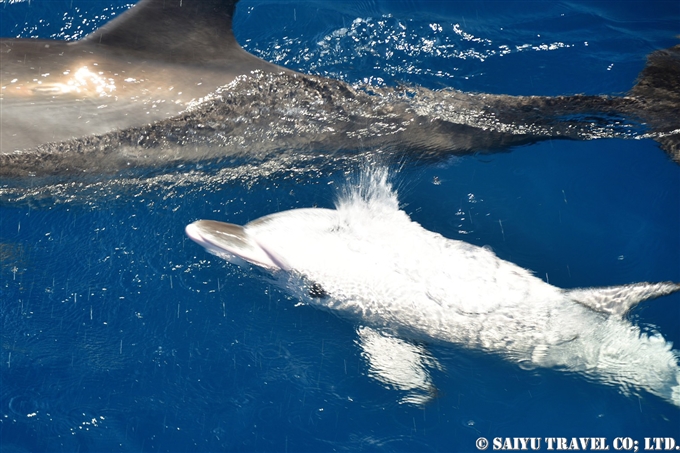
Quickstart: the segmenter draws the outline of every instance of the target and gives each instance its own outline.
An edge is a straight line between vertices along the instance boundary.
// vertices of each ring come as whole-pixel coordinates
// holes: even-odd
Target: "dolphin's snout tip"
[[[201,221],[197,221],[187,225],[185,228],[185,234],[191,239],[196,242],[200,242],[202,238],[199,227],[197,224]]]

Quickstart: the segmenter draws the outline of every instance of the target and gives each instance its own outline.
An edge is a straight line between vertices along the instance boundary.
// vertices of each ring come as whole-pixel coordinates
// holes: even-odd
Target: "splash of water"
[[[386,212],[399,210],[399,205],[397,192],[393,185],[391,176],[387,167],[382,166],[372,167],[368,164],[365,164],[363,170],[357,174],[351,177],[343,187],[339,195],[335,205],[338,211],[364,210],[375,215]]]

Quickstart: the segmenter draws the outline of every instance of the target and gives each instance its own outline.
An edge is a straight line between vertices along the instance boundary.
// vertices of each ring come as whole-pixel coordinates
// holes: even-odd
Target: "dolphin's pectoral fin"
[[[369,327],[362,326],[357,329],[358,338],[357,343],[362,350],[361,355],[367,362],[369,375],[389,388],[398,390],[406,393],[399,402],[420,406],[430,402],[437,394],[437,390],[432,381],[430,369],[443,369],[438,361],[433,357],[421,346],[412,344],[403,340],[373,329]]]
[[[572,300],[596,311],[612,315],[623,316],[634,306],[638,303],[642,301],[670,294],[680,290],[680,284],[671,282],[652,283],[643,282],[639,283],[617,286],[598,288],[590,288],[565,290],[566,296]]]

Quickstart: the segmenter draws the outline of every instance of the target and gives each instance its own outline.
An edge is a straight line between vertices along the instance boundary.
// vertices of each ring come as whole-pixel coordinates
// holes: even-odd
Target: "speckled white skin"
[[[187,227],[188,236],[215,252],[236,255],[254,264],[288,274],[287,289],[308,303],[331,310],[402,338],[428,342],[444,342],[497,354],[524,367],[551,367],[578,373],[606,384],[616,385],[626,394],[641,388],[680,406],[678,355],[660,335],[649,336],[620,315],[638,300],[670,293],[680,288],[677,284],[667,283],[569,291],[548,284],[514,264],[500,259],[490,250],[447,238],[423,228],[399,209],[396,195],[387,183],[385,173],[363,181],[364,186],[340,200],[336,209],[300,209],[274,214],[247,224],[241,231],[240,241],[249,243],[250,254],[228,242],[220,244],[205,239],[209,233],[200,221]],[[325,291],[325,297],[310,297],[304,283],[313,283]],[[613,309],[607,300],[612,294],[621,300],[624,310]],[[254,259],[253,249],[260,258]]]

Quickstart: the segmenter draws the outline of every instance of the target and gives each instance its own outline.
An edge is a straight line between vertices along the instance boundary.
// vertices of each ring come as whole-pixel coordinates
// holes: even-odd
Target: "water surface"
[[[618,390],[553,370],[525,370],[494,357],[439,345],[428,348],[444,368],[432,374],[439,396],[423,407],[400,403],[400,393],[372,379],[356,343],[355,324],[293,301],[270,286],[263,276],[244,272],[208,254],[184,236],[184,226],[200,217],[242,223],[272,212],[299,207],[332,207],[339,189],[357,165],[333,160],[308,171],[277,169],[268,178],[226,170],[191,171],[88,185],[66,184],[0,205],[0,299],[1,335],[0,442],[6,451],[474,451],[477,437],[555,436],[628,437],[639,441],[656,436],[680,438],[680,409],[648,394],[622,395]],[[236,37],[253,54],[293,69],[375,86],[402,84],[508,94],[620,94],[630,89],[649,52],[674,45],[680,14],[678,2],[623,2],[257,1],[241,0],[235,22]],[[437,162],[409,162],[393,168],[402,208],[426,228],[452,238],[489,246],[498,254],[560,287],[604,286],[639,281],[680,280],[680,169],[650,140],[607,139],[588,142],[550,141],[497,154],[483,154]],[[2,36],[78,38],[125,9],[126,2],[35,2],[3,2],[0,29]],[[645,302],[628,316],[645,331],[662,333],[666,339],[680,345],[680,295]]]

